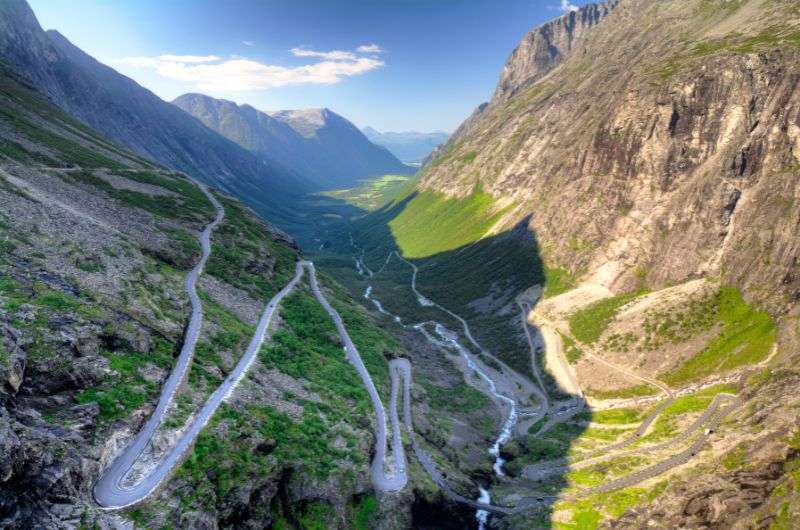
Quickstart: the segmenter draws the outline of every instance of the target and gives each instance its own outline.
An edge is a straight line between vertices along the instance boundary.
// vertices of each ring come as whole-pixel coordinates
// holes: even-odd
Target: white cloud
[[[325,52],[316,51],[301,47],[295,47],[290,50],[293,55],[297,57],[310,57],[319,58],[336,61],[356,60],[357,56],[353,52],[338,50],[336,50]]]
[[[255,45],[255,42],[251,40],[243,40],[242,43],[243,44],[246,46],[251,47]]]
[[[359,46],[355,51],[362,53],[381,53],[384,51],[379,45],[372,43],[374,44],[368,44]]]
[[[218,56],[164,55],[153,57],[133,57],[123,58],[119,62],[137,67],[155,70],[162,77],[189,83],[201,90],[216,91],[256,90],[293,85],[314,84],[335,84],[347,77],[359,75],[382,67],[386,63],[375,57],[367,57],[354,52],[338,50],[322,52],[300,47],[289,50],[294,56],[319,60],[310,64],[295,66],[272,65],[241,57],[231,57],[224,59]]]
[[[569,12],[578,11],[579,7],[573,4],[572,4],[570,0],[561,0],[560,7],[561,10],[565,12]]]

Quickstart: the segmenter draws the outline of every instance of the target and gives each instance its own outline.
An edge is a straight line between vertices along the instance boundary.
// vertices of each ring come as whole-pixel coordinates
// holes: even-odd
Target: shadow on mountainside
[[[564,392],[544,368],[544,346],[537,347],[533,356],[522,325],[528,325],[533,337],[540,340],[539,330],[525,321],[517,302],[523,291],[532,308],[537,300],[527,289],[545,282],[545,272],[536,235],[529,227],[529,218],[525,218],[508,230],[456,248],[411,261],[418,267],[417,287],[423,295],[466,319],[477,342],[493,356],[483,355],[466,340],[460,341],[488,366],[500,368],[493,355],[536,385],[535,370],[539,373],[553,413],[583,400]],[[314,226],[303,227],[303,239],[314,242],[314,246],[306,248],[317,264],[350,289],[355,297],[361,300],[366,278],[357,275],[355,260],[360,257],[372,275],[368,278],[376,296],[390,313],[399,315],[406,324],[437,319],[452,330],[462,331],[460,324],[440,309],[421,306],[410,288],[411,268],[393,255],[402,252],[389,224],[415,197],[416,193],[371,213],[328,199],[329,206],[319,205],[307,218]],[[566,457],[573,443],[587,428],[583,421],[557,423],[545,433],[537,433],[552,416],[548,414],[538,421],[522,415],[515,436],[501,448],[507,477],[491,477],[494,503],[503,504],[503,493],[517,493],[542,507],[517,516],[536,527],[550,527],[552,499],[570,484],[564,471],[539,482],[525,479],[521,475],[528,464]],[[436,517],[430,514],[442,510],[441,506],[414,506],[414,528],[463,528],[464,520],[478,524],[475,518]],[[533,394],[523,411],[536,413],[538,400]],[[491,515],[499,526],[507,524],[501,515]],[[460,491],[465,497],[476,498],[476,491]],[[587,409],[575,419],[586,420],[590,414]],[[486,486],[486,477],[476,477],[476,481]],[[492,436],[496,438],[501,427],[497,425]],[[463,511],[475,513],[472,508],[464,506]]]

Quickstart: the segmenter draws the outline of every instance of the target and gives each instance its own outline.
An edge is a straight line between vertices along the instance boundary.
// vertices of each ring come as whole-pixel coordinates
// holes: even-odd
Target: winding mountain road
[[[397,387],[393,386],[390,401],[391,406],[389,415],[392,426],[392,444],[393,468],[392,472],[387,472],[387,449],[386,414],[383,404],[372,379],[356,347],[352,341],[340,316],[327,300],[319,287],[313,263],[304,260],[302,265],[309,270],[311,288],[318,301],[328,313],[335,325],[343,343],[345,352],[349,361],[353,364],[360,376],[366,388],[372,402],[376,418],[376,440],[375,453],[371,468],[372,481],[376,489],[383,491],[397,491],[402,489],[408,481],[406,459],[400,431],[400,423],[397,413]]]
[[[224,208],[205,185],[198,185],[216,209],[216,217],[202,232],[200,238],[202,255],[199,261],[189,273],[185,281],[185,287],[189,295],[192,310],[184,339],[183,345],[175,366],[163,387],[162,392],[156,407],[150,417],[131,443],[119,454],[94,486],[94,497],[98,504],[107,508],[121,508],[135,503],[152,493],[175,464],[169,453],[160,465],[135,486],[124,486],[124,480],[136,461],[150,442],[173,399],[175,393],[186,375],[192,360],[203,320],[202,305],[196,290],[197,281],[211,253],[210,237],[212,232],[224,217]]]
[[[406,359],[395,359],[390,362],[392,389],[391,408],[397,407],[398,388],[402,379],[404,403],[404,425],[413,450],[420,464],[449,499],[476,508],[481,528],[485,527],[486,517],[480,513],[492,513],[509,515],[541,509],[559,499],[570,501],[631,486],[660,475],[687,462],[699,452],[724,418],[739,407],[741,403],[736,396],[723,393],[715,396],[713,402],[687,429],[663,443],[638,448],[625,452],[618,451],[639,441],[659,415],[673,402],[675,394],[671,389],[659,381],[633,373],[592,354],[592,358],[619,372],[632,378],[658,387],[667,396],[642,422],[630,437],[595,450],[568,458],[542,462],[534,467],[546,474],[554,472],[567,473],[570,464],[578,462],[578,467],[584,467],[615,457],[646,453],[667,448],[689,438],[705,426],[705,430],[685,449],[656,463],[596,486],[558,496],[543,494],[522,496],[515,506],[492,505],[487,491],[482,489],[479,500],[470,499],[453,490],[439,471],[430,455],[416,442],[410,406],[411,363]],[[557,404],[550,404],[542,379],[535,362],[536,350],[525,314],[531,310],[530,303],[520,301],[524,330],[531,350],[534,373],[541,392],[536,392],[542,405],[540,411],[552,412]],[[395,253],[397,257],[413,269],[411,287],[421,305],[435,306],[460,322],[464,329],[464,334],[479,351],[485,353],[471,334],[467,322],[461,317],[424,296],[416,287],[417,266]],[[566,421],[574,414],[570,413],[551,418],[540,432],[557,423]],[[371,287],[364,296],[381,308],[379,301],[371,297]],[[581,405],[586,403],[579,389],[576,397]],[[358,272],[368,270],[361,262]],[[418,327],[428,338],[432,339],[425,330]],[[440,337],[447,342],[447,336],[439,333]],[[566,368],[567,375],[575,376]],[[724,402],[731,403],[726,407],[722,407]],[[561,355],[558,361],[566,362]],[[574,386],[580,389],[575,379]],[[454,339],[456,347],[461,345]],[[551,331],[558,329],[553,325]],[[580,405],[574,409],[581,410]]]
[[[159,461],[155,467],[135,484],[126,484],[126,478],[146,447],[150,443],[191,363],[202,320],[202,307],[196,293],[196,282],[210,253],[209,233],[223,217],[221,207],[214,199],[214,203],[219,209],[216,221],[208,226],[201,237],[203,244],[203,257],[187,278],[186,285],[193,303],[193,310],[183,348],[176,366],[164,386],[156,409],[132,442],[116,458],[96,483],[93,491],[96,502],[105,509],[119,509],[138,503],[150,495],[166,480],[216,411],[244,377],[256,358],[277,307],[302,278],[304,270],[308,270],[312,292],[334,322],[343,344],[348,360],[354,365],[369,393],[376,415],[376,448],[371,469],[373,483],[376,489],[383,491],[399,491],[408,481],[406,460],[400,432],[400,421],[397,414],[397,387],[393,388],[389,415],[392,426],[392,470],[387,472],[387,452],[386,413],[376,388],[338,313],[327,300],[319,287],[313,262],[298,261],[295,275],[289,283],[269,301],[261,317],[255,333],[246,351],[233,370],[207,400],[185,431]]]
[[[166,481],[219,407],[242,380],[256,359],[277,307],[308,271],[311,291],[335,324],[347,358],[359,374],[371,400],[375,415],[375,452],[371,466],[371,480],[376,490],[390,492],[402,490],[408,483],[407,461],[401,433],[401,425],[405,428],[413,450],[421,465],[449,498],[486,512],[512,514],[539,508],[555,500],[555,496],[525,496],[513,507],[499,506],[466,498],[450,488],[430,456],[416,441],[412,420],[410,396],[411,364],[407,359],[390,360],[391,391],[388,415],[372,379],[339,314],[326,298],[319,285],[314,264],[309,261],[297,261],[295,276],[266,305],[250,343],[238,363],[192,419],[188,427],[152,468],[135,482],[129,477],[134,466],[152,440],[191,364],[203,321],[202,305],[195,286],[211,253],[210,234],[224,218],[224,208],[205,186],[200,186],[217,211],[216,217],[200,234],[202,257],[187,276],[185,283],[192,307],[183,345],[175,366],[164,385],[156,407],[141,430],[103,472],[92,490],[96,502],[105,509],[118,509],[138,503],[150,495]],[[645,480],[686,462],[698,452],[721,420],[739,404],[735,396],[726,395],[715,398],[714,404],[681,436],[660,445],[665,447],[686,438],[705,424],[710,427],[685,450],[658,463],[593,488],[564,496],[569,499],[620,488]],[[509,403],[511,410],[501,433],[490,450],[497,458],[495,471],[502,476],[499,448],[509,438],[517,416],[515,400],[497,392],[494,382],[485,376],[496,397]],[[435,306],[460,322],[465,335],[478,351],[488,355],[472,336],[468,324],[462,317],[426,298],[416,288],[417,267],[397,254],[398,258],[413,268],[412,287],[421,304]],[[659,408],[643,422],[633,438],[596,451],[605,454],[633,443],[639,437],[663,408]],[[551,407],[541,379],[535,370],[540,387],[528,382],[527,387],[539,397],[541,415]],[[436,331],[445,342],[464,350],[454,336],[450,338],[443,326]],[[387,414],[391,429],[391,460],[388,451]],[[398,401],[401,394],[403,401],[403,419],[402,424],[398,414]],[[721,402],[726,399],[734,401],[731,406],[721,410]],[[374,274],[358,259],[359,270]],[[532,348],[527,321],[522,320]],[[489,499],[488,492],[482,491],[481,499]],[[671,397],[671,390],[657,384]],[[570,464],[569,459],[557,464]]]

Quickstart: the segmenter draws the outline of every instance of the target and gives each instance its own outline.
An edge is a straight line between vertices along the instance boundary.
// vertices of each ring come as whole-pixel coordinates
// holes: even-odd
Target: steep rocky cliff
[[[399,222],[425,200],[449,201],[451,211],[471,211],[478,196],[493,226],[483,227],[459,253],[486,247],[481,261],[497,258],[492,241],[520,234],[535,237],[546,277],[545,298],[567,291],[531,314],[558,330],[585,391],[596,399],[628,397],[654,391],[631,386],[595,357],[586,359],[587,350],[630,371],[694,392],[698,383],[732,382],[744,406],[720,426],[720,434],[693,465],[679,468],[661,483],[651,479],[643,488],[554,505],[553,522],[605,521],[607,527],[790,528],[798,518],[796,399],[800,273],[800,89],[800,10],[795,2],[748,0],[623,1],[587,6],[531,31],[508,59],[496,91],[425,164],[417,191],[388,223],[401,249],[409,248]],[[718,311],[695,299],[670,306],[678,291],[698,293],[696,285],[709,285],[741,290],[749,303],[767,311],[776,322],[776,344],[771,351],[770,325],[765,324],[759,355],[730,364],[731,359],[755,344],[730,336],[728,358],[714,359],[721,350],[710,342],[698,349],[704,319]],[[451,285],[439,295],[459,307],[465,287],[457,280],[476,266],[463,263],[448,277]],[[697,356],[673,373],[663,366],[685,360],[687,350]],[[502,527],[525,527],[525,519],[511,517],[498,524]],[[541,440],[522,441],[523,450],[541,450]],[[750,325],[740,315],[733,320],[740,331]],[[574,471],[576,484],[590,484],[586,476]],[[616,468],[600,466],[599,472],[608,477]],[[656,335],[668,346],[646,342]],[[510,289],[517,293],[525,287],[517,281]],[[494,284],[503,285],[500,274],[490,277]],[[432,257],[430,276],[440,267]],[[606,384],[605,394],[591,387]]]
[[[528,85],[536,82],[569,57],[575,54],[591,55],[595,52],[586,45],[598,26],[599,22],[609,14],[618,4],[618,0],[605,3],[590,4],[536,28],[525,35],[504,66],[494,96],[495,100],[508,99]]]
[[[798,15],[793,2],[735,1],[654,2],[630,0],[611,6],[589,6],[532,31],[509,59],[493,99],[459,131],[423,172],[420,188],[458,197],[469,195],[477,184],[494,197],[514,200],[515,206],[497,226],[498,230],[530,214],[529,224],[545,247],[545,260],[575,273],[603,271],[603,283],[615,289],[628,289],[642,279],[651,286],[664,285],[707,274],[724,274],[778,310],[785,310],[800,288],[796,271],[797,242],[793,235],[797,217],[798,111],[797,66],[800,59]]]

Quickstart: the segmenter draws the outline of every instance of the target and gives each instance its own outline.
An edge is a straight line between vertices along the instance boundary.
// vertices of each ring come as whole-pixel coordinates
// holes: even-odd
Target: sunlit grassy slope
[[[397,245],[406,258],[423,258],[462,247],[482,238],[507,209],[498,209],[490,195],[479,190],[464,199],[449,198],[434,192],[424,191],[415,196],[396,217],[388,223]]]
[[[662,375],[661,379],[672,386],[694,381],[713,374],[728,371],[741,366],[758,362],[767,357],[776,339],[776,325],[768,313],[760,311],[745,303],[739,290],[734,288],[722,288],[719,293],[717,317],[722,326],[721,332],[701,351],[672,372]]]
[[[407,195],[411,190],[415,182],[415,177],[408,175],[384,175],[376,178],[362,181],[362,184],[354,188],[324,192],[323,195],[342,200],[358,208],[368,211],[374,211],[384,206],[400,195]]]

